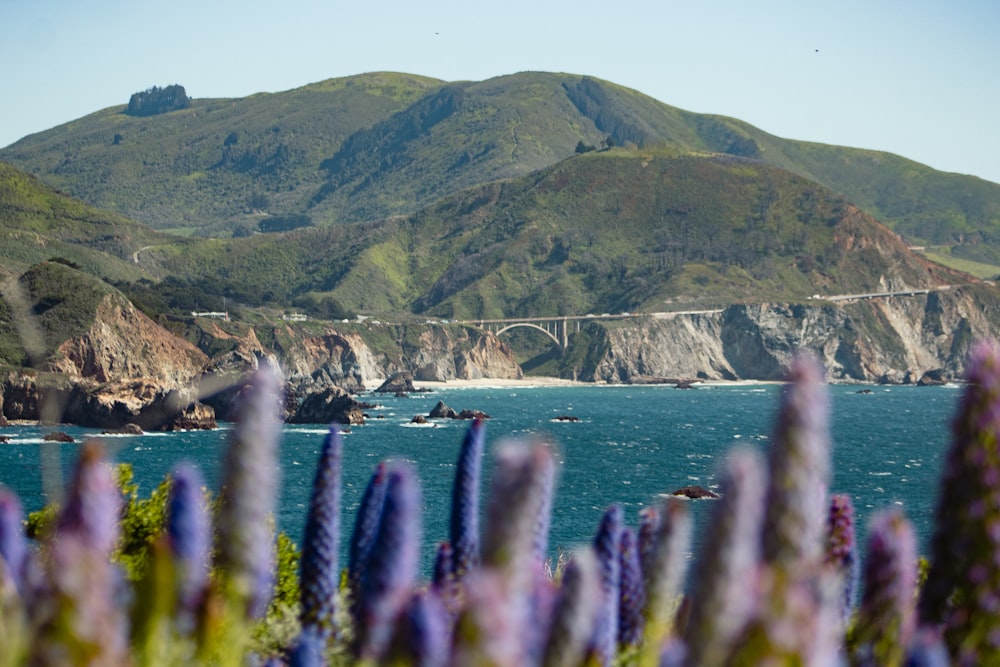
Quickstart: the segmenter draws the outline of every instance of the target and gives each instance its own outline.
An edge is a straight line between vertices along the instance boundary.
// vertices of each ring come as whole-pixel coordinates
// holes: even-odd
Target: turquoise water
[[[370,397],[382,405],[368,413],[374,418],[344,436],[344,530],[351,529],[358,502],[375,463],[391,457],[413,460],[419,472],[424,496],[425,557],[428,563],[436,542],[445,539],[455,460],[468,422],[446,421],[429,428],[408,424],[414,414],[427,414],[439,399],[456,410],[475,409],[489,413],[483,478],[484,496],[488,493],[492,451],[499,440],[544,432],[557,443],[560,463],[550,542],[553,552],[589,541],[605,508],[614,502],[623,505],[629,523],[636,526],[639,508],[660,501],[658,496],[690,483],[713,487],[716,468],[729,448],[738,443],[766,451],[781,388],[776,385],[729,385],[680,390],[665,386],[599,386],[449,389],[405,398]],[[852,494],[862,530],[873,510],[900,503],[913,521],[924,552],[930,536],[942,458],[949,441],[949,423],[961,390],[955,387],[871,387],[872,394],[860,394],[857,386],[832,386],[833,491]],[[142,493],[148,493],[179,460],[192,460],[200,467],[214,490],[229,428],[218,431],[105,437],[113,459],[133,464]],[[78,444],[41,443],[42,428],[20,426],[0,429],[12,442],[0,446],[0,481],[16,491],[29,511],[43,506],[47,489],[58,489],[69,474]],[[316,460],[326,430],[321,427],[287,426],[281,446],[282,493],[278,515],[279,526],[299,539]],[[696,528],[705,525],[712,501],[691,501]],[[79,441],[98,432],[74,427],[64,428]],[[554,422],[558,415],[576,415],[580,422]]]

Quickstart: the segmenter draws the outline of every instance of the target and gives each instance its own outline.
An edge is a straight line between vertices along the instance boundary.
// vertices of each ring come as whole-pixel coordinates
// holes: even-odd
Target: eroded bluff
[[[572,340],[568,356],[583,361],[560,370],[563,376],[587,381],[625,383],[658,379],[723,379],[782,380],[794,353],[801,348],[811,349],[824,362],[830,382],[929,383],[960,379],[970,341],[997,336],[1000,326],[1000,300],[994,287],[975,285],[914,296],[883,298],[843,303],[733,305],[717,313],[652,317],[634,320],[629,324],[592,323],[587,330],[586,350],[574,350]]]

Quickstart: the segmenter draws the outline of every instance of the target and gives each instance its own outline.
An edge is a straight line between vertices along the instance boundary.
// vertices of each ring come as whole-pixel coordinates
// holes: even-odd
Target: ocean
[[[342,548],[344,552],[362,492],[377,461],[392,458],[412,460],[420,474],[424,506],[424,567],[430,564],[436,543],[447,537],[450,496],[459,448],[469,421],[450,420],[422,426],[409,423],[413,415],[426,415],[439,400],[456,410],[481,410],[489,415],[483,475],[483,503],[488,498],[493,450],[500,441],[543,435],[556,443],[559,464],[550,546],[553,555],[591,541],[603,511],[613,503],[621,504],[629,525],[638,526],[638,511],[688,483],[714,488],[719,464],[732,446],[754,447],[766,454],[782,387],[774,384],[699,385],[685,391],[668,386],[557,386],[448,388],[403,397],[371,395],[363,400],[380,403],[366,425],[352,427],[344,437]],[[958,386],[937,387],[831,385],[832,491],[853,496],[861,539],[872,511],[901,505],[915,527],[922,553],[927,553],[943,458],[950,440],[950,422],[962,390]],[[0,445],[0,482],[16,491],[28,511],[39,509],[69,478],[80,442],[98,431],[76,427],[58,427],[78,440],[70,444],[44,443],[41,438],[47,430],[37,426],[14,426],[0,429],[11,441]],[[114,461],[132,463],[142,496],[148,494],[180,460],[189,460],[199,466],[214,491],[230,429],[225,423],[219,430],[133,436],[102,436]],[[284,430],[280,454],[282,489],[277,515],[278,526],[298,541],[301,535],[315,464],[327,428],[289,425]],[[712,500],[689,501],[695,525],[695,549],[712,507]],[[558,416],[574,416],[580,421],[560,421]]]

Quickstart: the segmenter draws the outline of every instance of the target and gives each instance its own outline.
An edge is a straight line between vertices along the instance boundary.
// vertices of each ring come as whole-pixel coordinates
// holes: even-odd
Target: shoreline
[[[674,387],[677,381],[638,383],[612,383],[577,381],[549,376],[532,376],[517,379],[507,378],[454,379],[445,381],[422,381],[414,380],[413,384],[418,389],[430,389],[491,388],[570,387],[630,387],[653,386]],[[784,381],[764,380],[696,380],[690,382],[694,386],[744,386],[778,384],[784,384]],[[384,379],[378,379],[365,382],[365,390],[370,393],[380,386]]]

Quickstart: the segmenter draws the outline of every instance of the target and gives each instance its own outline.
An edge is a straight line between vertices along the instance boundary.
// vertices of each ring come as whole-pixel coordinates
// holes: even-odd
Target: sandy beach
[[[539,387],[562,386],[593,387],[613,385],[602,383],[575,381],[561,378],[545,376],[533,376],[517,379],[495,378],[463,379],[457,379],[445,381],[428,381],[414,380],[413,385],[419,389],[441,389],[495,387]],[[691,383],[696,385],[711,386],[783,384],[779,381],[761,380],[696,380]],[[371,391],[381,386],[385,379],[375,379],[366,382],[366,390]],[[674,384],[667,382],[659,386],[668,386]],[[644,386],[639,384],[634,386]]]

